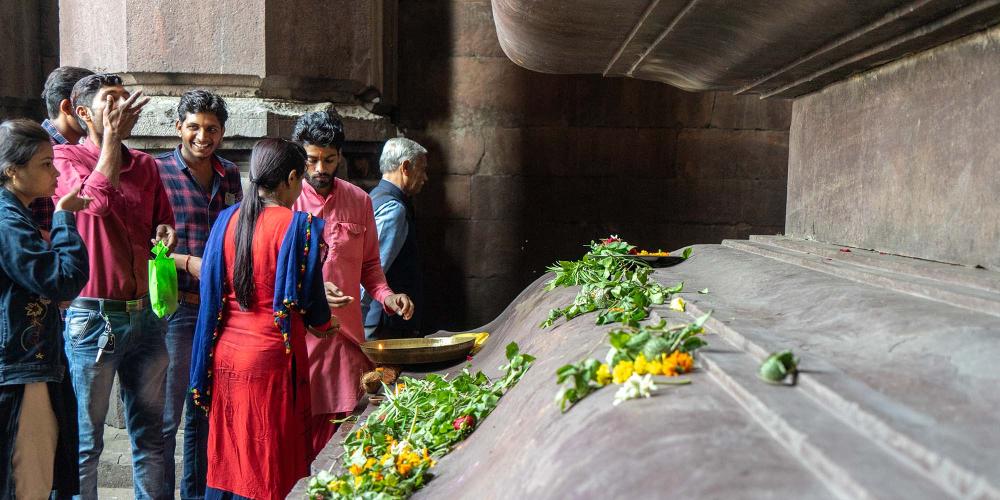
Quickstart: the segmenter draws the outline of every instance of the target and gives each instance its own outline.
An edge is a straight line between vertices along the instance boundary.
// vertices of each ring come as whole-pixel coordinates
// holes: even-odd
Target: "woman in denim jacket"
[[[58,174],[52,163],[53,153],[48,134],[36,123],[29,120],[12,120],[0,124],[0,436],[0,498],[47,498],[53,489],[59,497],[78,492],[76,405],[70,382],[65,378],[66,366],[58,304],[74,298],[86,283],[89,273],[86,249],[76,229],[74,212],[85,207],[90,200],[78,195],[79,188],[59,200],[55,208],[49,242],[44,240],[27,207],[34,199],[53,195]]]

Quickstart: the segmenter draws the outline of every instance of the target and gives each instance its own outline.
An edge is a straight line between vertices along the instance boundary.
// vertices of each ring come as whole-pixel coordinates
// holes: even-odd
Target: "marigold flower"
[[[615,365],[612,371],[613,373],[613,382],[616,384],[623,384],[633,373],[633,363],[630,361],[621,361]]]
[[[356,465],[351,465],[349,469],[350,474],[357,476],[361,475],[363,473],[363,469],[360,465],[354,464]]]
[[[611,382],[612,378],[608,364],[602,363],[599,367],[596,373],[596,383],[601,386],[604,386]]]
[[[644,375],[648,373],[648,363],[644,355],[645,354],[640,353],[636,358],[633,365],[634,372],[639,375]]]
[[[678,368],[678,372],[686,373],[692,370],[693,366],[693,357],[689,353],[685,353],[677,351],[675,351],[675,363]]]
[[[652,375],[663,375],[663,366],[662,362],[658,359],[654,359],[648,363],[648,373]]]

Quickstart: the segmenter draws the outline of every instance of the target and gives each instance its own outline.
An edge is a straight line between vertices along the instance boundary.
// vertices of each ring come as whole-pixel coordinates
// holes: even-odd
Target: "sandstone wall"
[[[46,76],[58,63],[57,0],[24,1],[20,0],[0,0],[0,13],[4,17],[0,29],[0,120],[15,117],[28,117],[40,120],[45,117],[44,107],[39,96]]]
[[[994,28],[873,70],[795,101],[790,150],[787,227],[789,235],[920,258],[997,269],[1000,265],[997,243],[1000,238],[1000,207],[997,203],[1000,187],[997,165],[1000,161],[1000,99],[996,85],[1000,72],[1000,28]]]
[[[430,148],[431,180],[416,202],[427,276],[428,314],[434,328],[472,328],[491,319],[524,287],[556,259],[578,257],[583,242],[614,232],[643,247],[677,248],[692,243],[717,243],[722,239],[783,232],[790,103],[712,93],[692,94],[662,84],[632,80],[544,75],[519,68],[504,55],[497,40],[489,0],[428,0],[399,3],[399,126],[410,136]]]

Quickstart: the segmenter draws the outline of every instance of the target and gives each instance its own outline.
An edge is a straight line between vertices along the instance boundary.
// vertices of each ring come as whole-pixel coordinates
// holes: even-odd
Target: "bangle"
[[[185,261],[184,267],[184,271],[189,274],[190,274],[190,271],[188,267],[190,259],[190,255],[187,255]]]

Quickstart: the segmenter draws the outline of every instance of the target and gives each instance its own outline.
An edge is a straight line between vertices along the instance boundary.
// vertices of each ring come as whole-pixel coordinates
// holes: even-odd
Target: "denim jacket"
[[[9,189],[0,187],[0,385],[9,385],[61,381],[65,370],[62,359],[63,343],[58,302],[74,299],[88,280],[89,270],[86,248],[76,228],[74,215],[66,210],[54,213],[50,235],[51,244],[43,239],[30,212]]]

